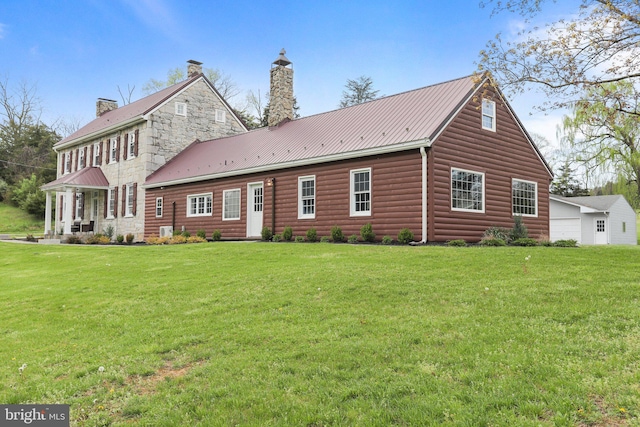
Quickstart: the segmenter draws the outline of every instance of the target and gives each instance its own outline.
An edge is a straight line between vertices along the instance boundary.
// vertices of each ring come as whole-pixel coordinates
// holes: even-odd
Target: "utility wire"
[[[49,170],[57,170],[56,168],[52,168],[41,166],[30,165],[18,163],[0,159],[0,163],[4,163],[9,165],[13,165],[26,167],[42,169]]]

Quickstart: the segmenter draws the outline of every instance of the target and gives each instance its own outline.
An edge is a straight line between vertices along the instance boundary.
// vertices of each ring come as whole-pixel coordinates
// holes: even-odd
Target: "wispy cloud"
[[[143,22],[146,26],[162,32],[169,37],[174,38],[178,32],[176,31],[177,25],[175,18],[176,13],[170,9],[165,0],[121,0],[123,4],[130,8],[139,20]]]

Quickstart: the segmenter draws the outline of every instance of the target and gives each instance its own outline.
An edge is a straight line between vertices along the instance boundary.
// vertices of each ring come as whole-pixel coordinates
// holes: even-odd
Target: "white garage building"
[[[628,244],[637,245],[636,213],[622,195],[595,196],[581,197],[564,197],[556,195],[550,195],[550,241],[573,239],[582,244]]]

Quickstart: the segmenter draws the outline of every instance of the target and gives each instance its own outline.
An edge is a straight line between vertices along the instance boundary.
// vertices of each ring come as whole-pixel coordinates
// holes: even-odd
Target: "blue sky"
[[[94,117],[97,97],[121,100],[117,87],[135,86],[134,100],[142,96],[141,88],[150,78],[164,79],[169,69],[186,66],[186,60],[193,59],[203,62],[204,67],[217,68],[232,77],[242,91],[268,91],[270,65],[283,47],[294,67],[294,90],[303,116],[336,109],[347,79],[365,75],[371,77],[380,94],[390,95],[471,74],[475,70],[479,52],[499,31],[509,40],[524,23],[519,16],[503,13],[492,17],[490,8],[480,8],[477,0],[366,1],[268,1],[88,0],[83,1],[3,0],[0,6],[0,76],[14,83],[24,81],[35,84],[44,106],[43,121],[49,122],[57,118],[75,119],[85,123]],[[558,116],[528,115],[539,98],[530,94],[509,100],[528,129],[554,139]],[[540,20],[549,22],[577,10],[576,1],[571,0],[559,5],[550,2]],[[244,97],[240,95],[230,103],[241,104]]]

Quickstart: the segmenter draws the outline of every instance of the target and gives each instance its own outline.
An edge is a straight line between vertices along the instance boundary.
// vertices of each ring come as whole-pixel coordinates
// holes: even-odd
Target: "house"
[[[636,213],[623,196],[618,195],[576,197],[564,197],[556,195],[550,195],[550,237],[551,241],[571,239],[583,244],[628,244],[637,245]]]
[[[145,197],[143,184],[146,177],[163,165],[196,139],[210,139],[246,132],[247,128],[203,74],[201,63],[191,60],[188,64],[188,76],[186,80],[119,108],[116,101],[100,98],[97,102],[95,119],[53,146],[58,158],[58,172],[56,181],[45,184],[42,188],[46,193],[46,215],[45,234],[60,231],[66,235],[78,231],[101,231],[111,227],[115,234],[133,234],[137,240],[142,240],[144,227]],[[54,228],[51,223],[52,201],[57,205]]]
[[[491,226],[512,227],[514,215],[522,216],[531,236],[549,236],[549,188],[552,172],[507,102],[486,76],[469,76],[341,109],[293,120],[293,71],[283,51],[271,67],[270,107],[269,126],[229,137],[194,142],[145,180],[145,237],[161,234],[173,229],[203,230],[209,235],[219,229],[223,239],[259,238],[264,226],[279,234],[285,226],[291,226],[295,235],[304,235],[308,229],[315,228],[319,236],[328,236],[332,227],[338,224],[346,235],[358,234],[363,224],[370,223],[379,239],[386,235],[395,237],[402,228],[409,228],[417,241],[480,240],[484,231]]]

